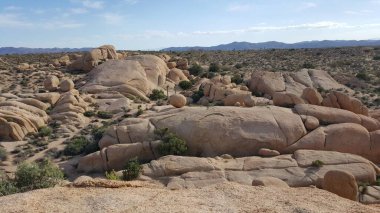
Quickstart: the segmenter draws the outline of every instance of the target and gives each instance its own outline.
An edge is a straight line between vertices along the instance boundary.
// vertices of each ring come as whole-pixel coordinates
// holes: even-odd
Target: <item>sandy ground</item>
[[[188,189],[172,191],[168,189],[151,185],[138,188],[127,187],[114,189],[104,188],[84,188],[58,187],[2,197],[0,199],[1,212],[92,212],[206,212],[263,212],[268,213],[277,212],[312,213],[316,212],[321,213],[341,212],[348,213],[365,213],[380,212],[380,209],[373,206],[366,206],[356,202],[341,198],[325,191],[313,188],[286,188],[256,187],[246,186],[234,183],[224,183],[205,187],[200,189]]]

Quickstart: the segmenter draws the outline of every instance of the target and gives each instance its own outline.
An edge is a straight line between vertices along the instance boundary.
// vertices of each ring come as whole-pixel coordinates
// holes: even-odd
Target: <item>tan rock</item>
[[[177,68],[175,67],[177,66],[176,62],[167,62],[167,65],[169,69]]]
[[[301,98],[291,93],[285,93],[275,92],[273,95],[273,103],[275,106],[288,107],[292,107],[297,104],[303,104],[304,102]]]
[[[184,74],[181,69],[174,68],[170,70],[168,74],[168,78],[175,82],[177,84],[181,81],[187,81],[189,80]]]
[[[315,105],[321,105],[323,98],[319,92],[314,88],[312,88],[308,87],[304,89],[301,97],[305,100],[310,104]]]
[[[58,77],[51,75],[52,76],[48,76],[44,81],[44,88],[49,91],[52,92],[56,91],[57,90],[59,85],[59,81]]]
[[[328,172],[327,172],[324,177],[323,184],[323,189],[338,195],[345,198],[355,201],[359,200],[358,199],[358,186],[357,184],[354,176],[346,171],[333,170]]]
[[[276,72],[254,72],[251,77],[251,80],[249,86],[251,91],[254,92],[259,92],[263,94],[267,94],[273,97],[274,93],[276,92],[280,92],[285,91],[285,86],[284,79],[282,73]]]
[[[61,81],[59,85],[59,88],[61,92],[67,92],[75,88],[73,87],[75,86],[73,81],[70,79],[65,79]]]
[[[262,148],[258,151],[258,155],[260,156],[267,157],[272,157],[280,155],[280,153],[278,151],[264,148]]]
[[[279,178],[269,177],[261,177],[254,179],[252,182],[252,186],[267,186],[272,187],[285,188],[289,188],[288,184],[280,179]]]
[[[307,116],[305,121],[304,122],[306,129],[310,131],[315,129],[319,127],[319,120],[316,118],[312,116]]]
[[[181,108],[185,106],[186,104],[186,97],[180,94],[175,94],[169,97],[169,103],[173,106],[177,108]]]

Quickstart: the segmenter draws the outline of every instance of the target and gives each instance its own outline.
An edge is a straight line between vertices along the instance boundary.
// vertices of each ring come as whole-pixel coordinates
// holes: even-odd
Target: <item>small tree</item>
[[[192,83],[189,81],[183,80],[185,81],[180,81],[179,84],[178,84],[181,89],[186,90],[190,89],[192,87]]]
[[[153,89],[152,92],[149,97],[150,99],[156,101],[154,100],[159,100],[166,99],[167,97],[164,93],[164,91],[156,89]]]
[[[209,67],[209,72],[215,72],[213,73],[217,72],[220,72],[221,70],[220,65],[217,63],[211,63]]]
[[[158,147],[158,150],[159,154],[164,156],[167,155],[184,155],[187,153],[188,149],[187,145],[185,141],[181,139],[173,133],[170,133],[168,129],[164,128],[165,129],[159,129],[155,130],[156,137],[162,141]]]
[[[139,162],[137,158],[132,158],[134,159],[130,159],[126,164],[123,171],[122,172],[123,176],[123,180],[129,181],[138,178],[142,169],[142,167]]]

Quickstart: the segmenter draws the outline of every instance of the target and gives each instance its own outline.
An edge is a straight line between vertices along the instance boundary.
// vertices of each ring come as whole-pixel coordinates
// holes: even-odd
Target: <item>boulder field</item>
[[[233,107],[186,107],[178,109],[168,109],[158,113],[148,114],[139,118],[128,118],[122,121],[116,126],[110,127],[99,142],[102,151],[83,157],[79,164],[79,169],[101,171],[109,169],[116,169],[130,158],[137,157],[144,160],[152,160],[158,157],[155,148],[160,141],[155,140],[154,130],[166,128],[185,141],[188,147],[188,154],[192,156],[213,157],[227,154],[237,157],[255,156],[264,148],[277,151],[282,154],[290,154],[300,149],[335,151],[360,155],[374,162],[380,162],[380,123],[375,119],[345,110],[305,104],[301,104],[292,109],[271,106],[247,108]],[[114,166],[112,162],[121,162]]]

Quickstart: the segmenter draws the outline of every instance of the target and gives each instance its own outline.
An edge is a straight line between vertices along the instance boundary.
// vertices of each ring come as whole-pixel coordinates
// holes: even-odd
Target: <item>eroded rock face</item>
[[[150,100],[145,96],[150,93],[152,89],[162,86],[165,82],[166,76],[169,70],[164,61],[156,56],[150,55],[141,55],[137,56],[132,56],[125,59],[127,60],[109,60],[98,66],[88,74],[88,82],[79,90],[93,94],[105,91],[116,91],[126,96],[134,96],[146,101]]]
[[[333,91],[327,95],[325,99],[323,99],[322,104],[323,106],[337,108],[343,109],[356,113],[356,114],[360,114],[368,116],[369,112],[368,108],[359,100],[355,98],[349,96],[343,93],[337,91]]]
[[[323,185],[323,189],[338,195],[345,198],[355,201],[359,200],[358,199],[358,187],[357,183],[355,179],[355,176],[350,173],[345,171],[335,170],[331,170],[326,173],[324,177]]]
[[[169,103],[173,106],[177,108],[181,108],[185,106],[187,101],[186,102],[186,97],[180,94],[175,94],[169,97]]]
[[[118,57],[114,46],[110,45],[104,45],[99,47],[92,50],[76,60],[68,66],[69,71],[70,70],[81,70],[87,72],[91,71],[92,69],[101,63],[107,60],[114,59],[118,59]]]

